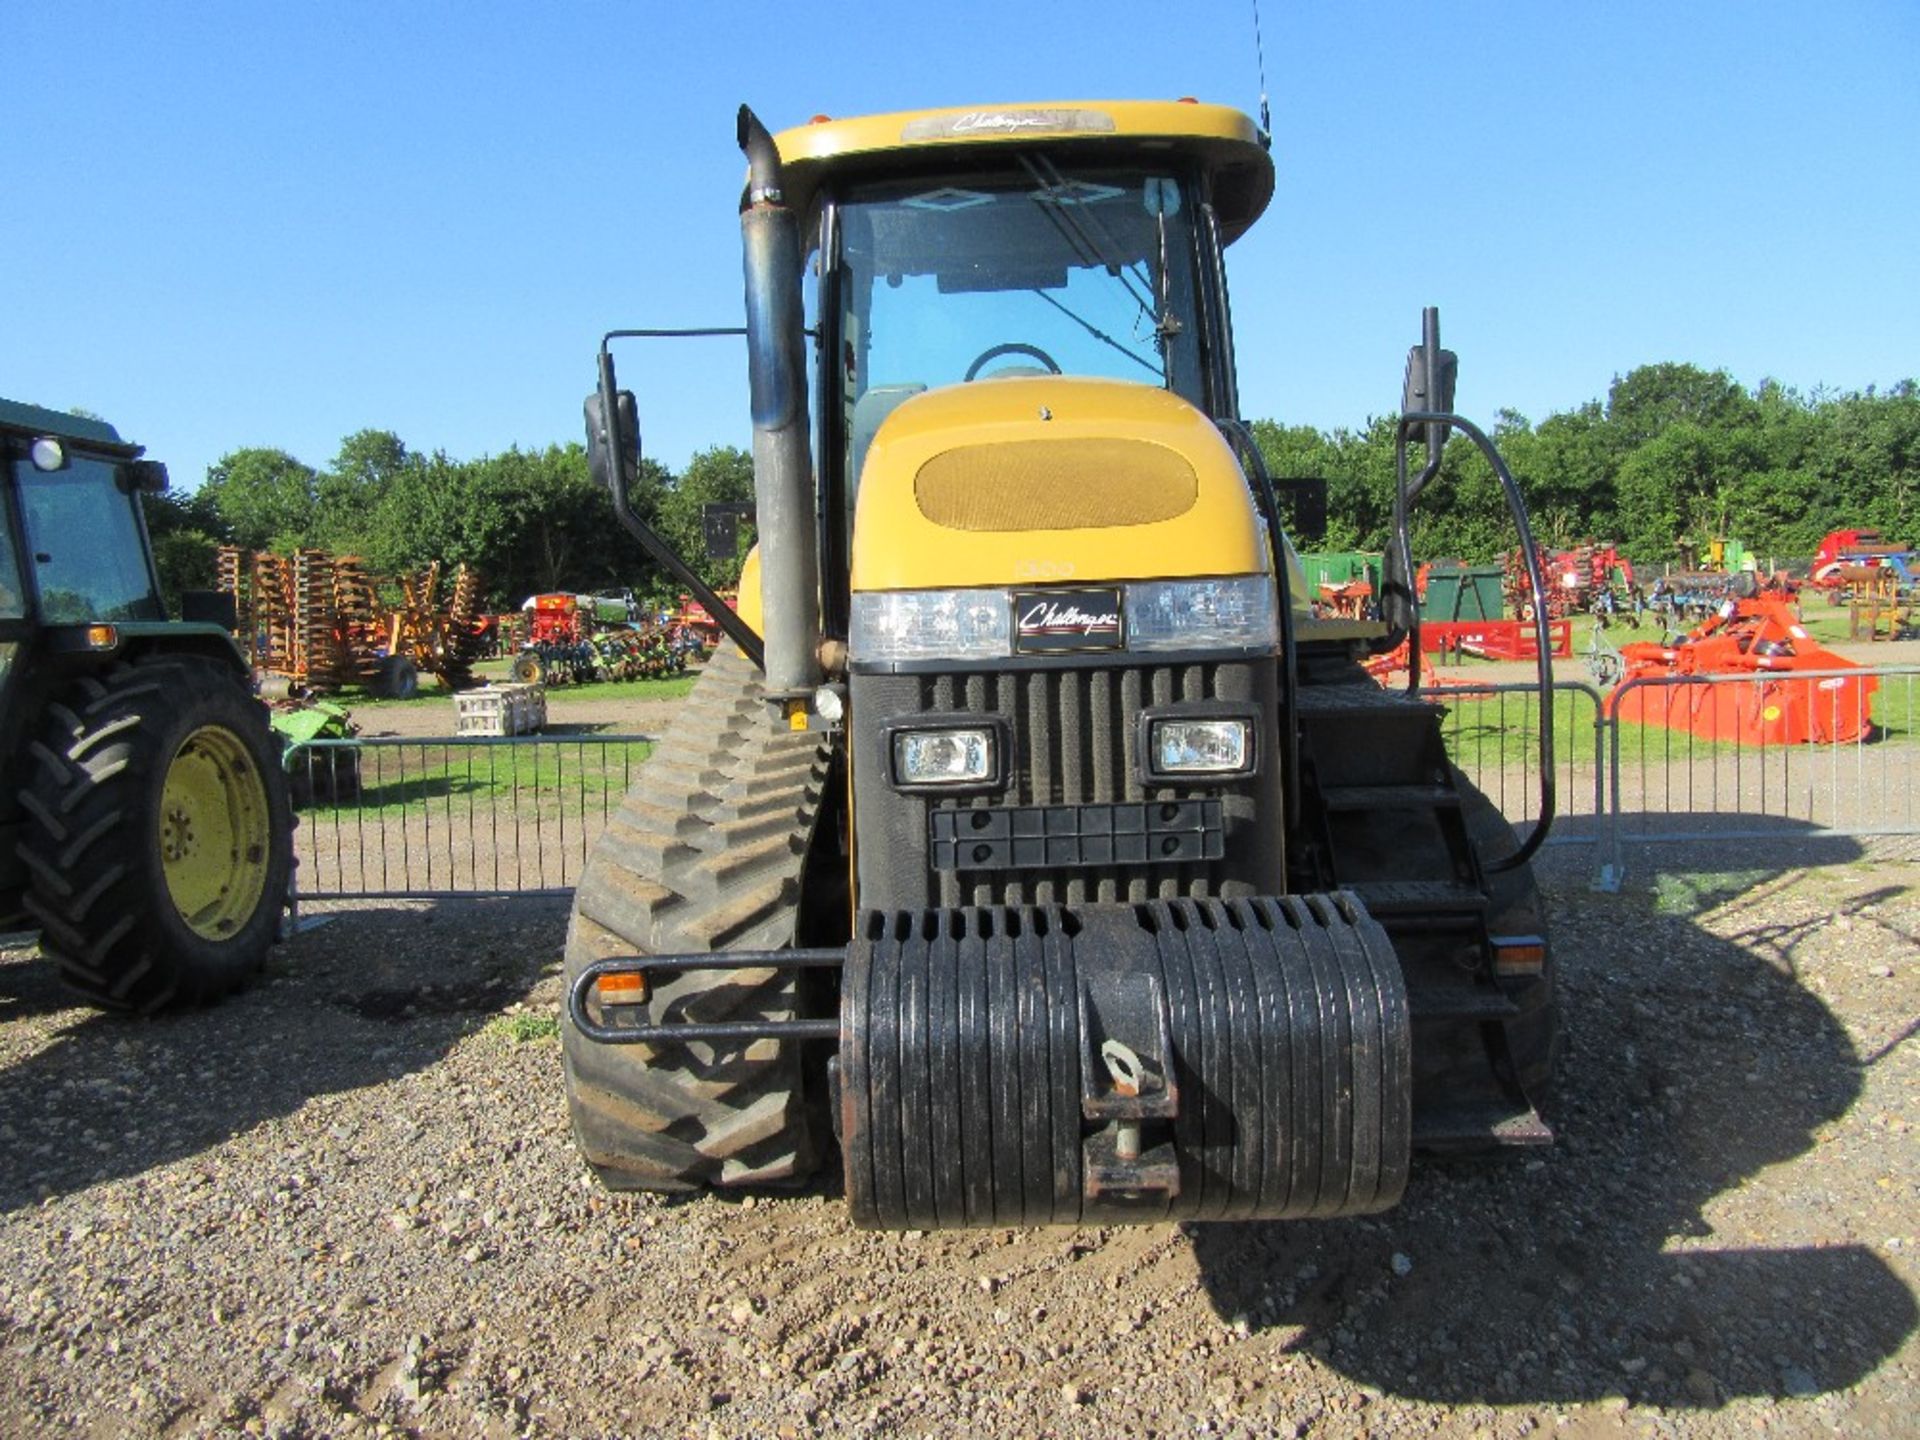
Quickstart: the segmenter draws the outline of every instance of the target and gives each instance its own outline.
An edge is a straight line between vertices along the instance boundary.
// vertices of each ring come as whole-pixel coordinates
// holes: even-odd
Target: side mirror
[[[706,557],[710,560],[734,560],[738,557],[739,527],[743,518],[751,524],[755,508],[753,502],[714,502],[702,506],[702,523]]]
[[[1327,527],[1329,482],[1323,477],[1298,477],[1273,480],[1275,496],[1290,505],[1291,521],[1287,526],[1288,533],[1297,541],[1318,541],[1324,539]]]
[[[595,390],[584,402],[589,470],[594,479],[602,488],[613,489],[615,456],[618,455],[621,476],[628,487],[637,484],[640,456],[636,401],[631,391],[617,391],[612,434],[608,433],[601,392]]]
[[[1457,355],[1450,350],[1439,350],[1438,376],[1430,377],[1427,373],[1427,353],[1424,346],[1414,346],[1409,353],[1403,391],[1403,414],[1422,411],[1449,412],[1453,411],[1458,367]]]
[[[180,599],[182,621],[215,624],[231,633],[237,633],[239,629],[237,597],[230,592],[220,591],[189,590],[181,592]]]
[[[131,491],[150,494],[164,493],[168,490],[170,482],[167,466],[163,462],[147,460],[136,460],[125,463],[123,484],[129,487]]]

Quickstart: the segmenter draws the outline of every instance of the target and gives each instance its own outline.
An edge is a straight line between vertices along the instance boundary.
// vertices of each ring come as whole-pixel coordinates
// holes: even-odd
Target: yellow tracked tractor
[[[566,1082],[584,1157],[610,1186],[667,1190],[796,1181],[837,1150],[856,1219],[896,1227],[1353,1214],[1390,1207],[1403,1191],[1411,1148],[1538,1144],[1551,1138],[1536,1109],[1556,1050],[1551,967],[1528,866],[1546,817],[1524,844],[1448,761],[1435,704],[1371,685],[1359,662],[1417,637],[1406,520],[1454,428],[1481,444],[1505,483],[1524,554],[1535,553],[1515,487],[1484,435],[1450,412],[1453,368],[1431,310],[1408,370],[1395,544],[1378,619],[1315,621],[1284,525],[1324,506],[1324,484],[1271,479],[1240,418],[1223,254],[1269,203],[1274,173],[1257,127],[1237,111],[1185,102],[1048,104],[817,121],[774,137],[741,110],[749,174],[741,212],[759,538],[734,615],[630,510],[638,421],[604,341],[588,421],[591,460],[623,520],[727,625],[733,642],[715,657],[593,854],[578,891],[567,947]]]

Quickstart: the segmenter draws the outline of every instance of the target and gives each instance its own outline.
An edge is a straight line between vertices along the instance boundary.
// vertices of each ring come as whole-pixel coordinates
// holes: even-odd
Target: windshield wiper
[[[1166,377],[1165,370],[1097,327],[1060,301],[1043,290],[1035,288],[1030,293],[1049,304],[1080,326],[1095,339],[1109,346],[1164,382]]]
[[[1111,257],[1115,248],[1096,214],[1086,210],[1086,218],[1102,232],[1097,238],[1083,225],[1070,197],[1070,183],[1046,156],[1032,157],[1022,154],[1018,158],[1043,193],[1057,196],[1051,203],[1042,202],[1045,213],[1085,264],[1099,266],[1117,279],[1142,312],[1153,318],[1152,285],[1144,276],[1139,277],[1149,293],[1143,294],[1129,278],[1129,272],[1137,272],[1137,266],[1126,266]]]

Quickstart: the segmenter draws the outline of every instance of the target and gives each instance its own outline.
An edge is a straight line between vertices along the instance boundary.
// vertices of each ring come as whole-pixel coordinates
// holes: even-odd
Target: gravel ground
[[[1579,850],[1558,851],[1546,887],[1564,969],[1571,1051],[1553,1118],[1562,1143],[1516,1162],[1418,1163],[1403,1208],[1379,1219],[1316,1223],[879,1235],[853,1230],[830,1183],[797,1196],[667,1201],[605,1194],[572,1154],[552,1028],[565,907],[549,901],[344,906],[279,949],[263,985],[214,1009],[135,1024],[70,1008],[47,965],[17,950],[0,965],[0,1434],[31,1435],[1042,1435],[1129,1436],[1912,1435],[1920,1398],[1915,1322],[1920,866],[1843,854],[1818,869],[1768,868],[1740,852],[1727,872],[1638,870],[1624,895],[1594,895]]]
[[[1418,1164],[1406,1204],[1388,1217],[1339,1223],[885,1236],[852,1230],[830,1181],[802,1195],[673,1203],[605,1194],[583,1174],[568,1139],[552,1020],[565,906],[547,901],[311,906],[329,919],[277,951],[266,984],[214,1010],[133,1024],[70,1008],[48,968],[25,951],[0,952],[0,1435],[815,1435],[1686,1435],[1911,1434],[1916,1430],[1914,1053],[1920,864],[1868,860],[1853,841],[1638,855],[1625,895],[1589,894],[1590,850],[1554,851],[1546,883],[1564,969],[1571,1055],[1552,1116],[1562,1144],[1514,1163]],[[673,702],[595,703],[561,691],[554,719],[569,729],[659,730]],[[369,731],[444,734],[451,705],[377,711]]]

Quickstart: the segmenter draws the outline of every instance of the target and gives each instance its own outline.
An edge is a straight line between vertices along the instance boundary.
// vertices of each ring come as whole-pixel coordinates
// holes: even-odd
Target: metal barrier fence
[[[590,848],[624,797],[655,738],[647,735],[535,736],[504,738],[317,740],[290,750],[287,769],[301,821],[296,831],[297,887],[301,898],[437,898],[505,894],[562,894],[576,883]]]
[[[1868,668],[1630,680],[1616,689],[1609,700],[1608,820],[1599,886],[1616,888],[1625,869],[1626,845],[1778,838],[1784,834],[1901,835],[1920,834],[1920,665],[1886,665]],[[1635,724],[1628,716],[1664,708],[1671,720],[1667,725]],[[1811,738],[1785,743],[1774,737],[1789,727],[1807,729]],[[1723,737],[1744,733],[1747,744]]]
[[[1630,844],[1780,836],[1783,827],[1845,835],[1920,833],[1920,665],[1777,677],[1705,677],[1691,681],[1632,681],[1606,696],[1587,683],[1558,683],[1552,698],[1556,819],[1548,843],[1596,845],[1598,886],[1617,888]],[[625,795],[654,738],[646,735],[540,736],[315,741],[290,751],[289,768],[302,818],[296,837],[299,894],[307,899],[412,898],[565,893],[577,882],[590,848]],[[1803,684],[1831,706],[1837,691],[1817,688],[1835,676],[1874,679],[1873,730],[1841,742],[1745,745],[1619,718],[1623,702],[1636,691],[1676,686],[1722,687]],[[1430,693],[1447,706],[1443,730],[1454,762],[1523,835],[1538,818],[1540,699],[1532,684],[1444,683]],[[1712,691],[1687,689],[1688,708],[1716,703]]]
[[[1447,706],[1441,730],[1454,763],[1523,834],[1538,819],[1540,794],[1539,737],[1542,719],[1539,691],[1533,683],[1443,682],[1424,693]],[[1605,814],[1605,740],[1602,697],[1595,688],[1582,682],[1556,683],[1552,709],[1554,729],[1555,826],[1546,843],[1594,843]]]

